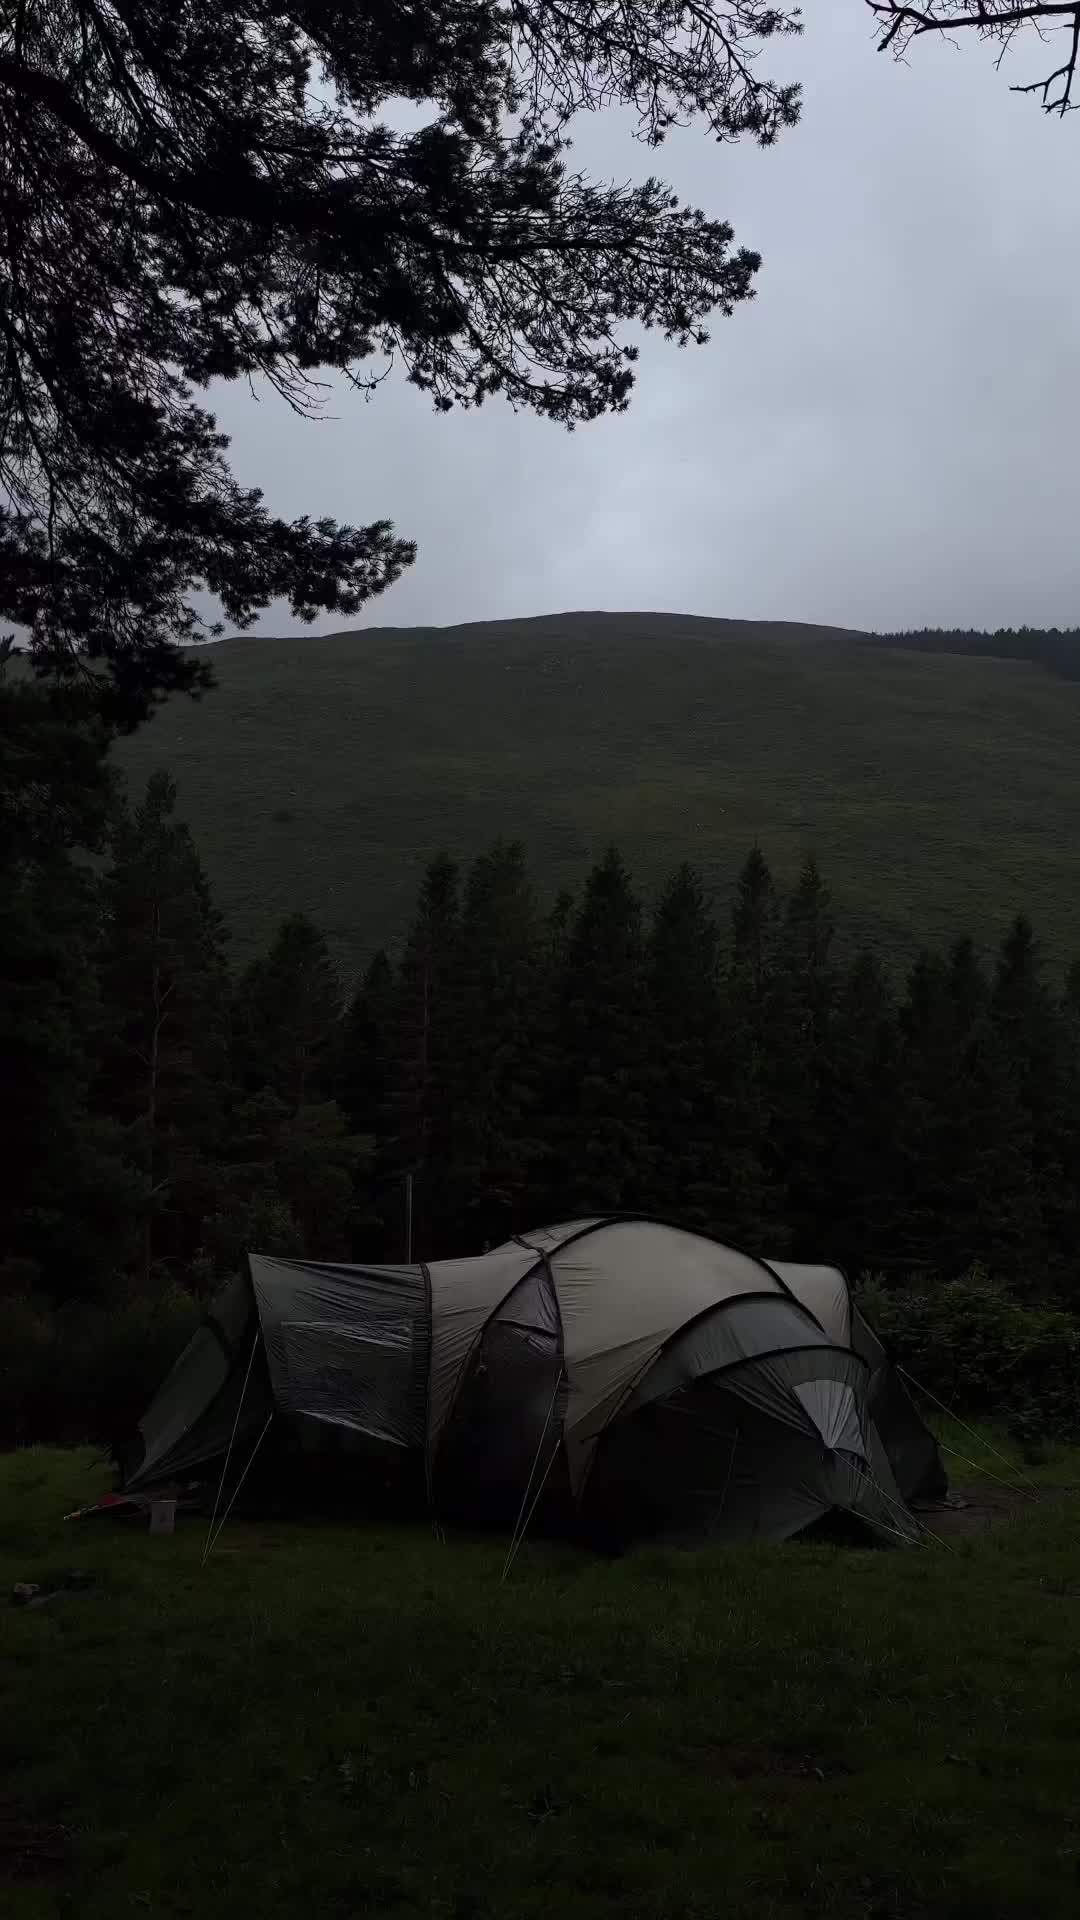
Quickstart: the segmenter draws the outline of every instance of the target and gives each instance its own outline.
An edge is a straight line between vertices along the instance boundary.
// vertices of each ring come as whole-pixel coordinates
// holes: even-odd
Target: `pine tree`
[[[1070,964],[1066,974],[1062,1005],[1065,1018],[1080,1027],[1080,961],[1075,961]]]
[[[854,1275],[866,1270],[891,1269],[895,1254],[895,1225],[898,1211],[896,1113],[899,1042],[895,1003],[888,979],[876,955],[864,949],[839,982],[835,1016],[831,1028],[823,1098],[823,1150],[821,1206],[831,1228],[821,1247]]]
[[[1014,1271],[1026,1238],[1029,1256],[1038,1240],[1038,1205],[1033,1208],[1032,1139],[1003,1027],[993,1008],[1000,988],[991,990],[969,939],[960,939],[944,959],[924,954],[912,971],[902,1015],[903,1046],[898,1089],[898,1183],[901,1195],[896,1232],[897,1252],[918,1267],[954,1275],[977,1259],[1003,1273]]]
[[[450,1091],[456,1017],[454,998],[458,972],[460,928],[459,876],[457,866],[443,853],[429,865],[421,887],[417,909],[398,968],[388,1032],[386,1098],[379,1134],[381,1177],[400,1181],[410,1173],[414,1181],[414,1250],[430,1257],[438,1250],[446,1212],[446,1181],[452,1154]],[[396,1198],[387,1200],[391,1216],[398,1218]]]
[[[210,1207],[203,1225],[203,1245],[216,1272],[238,1271],[248,1250],[276,1256],[330,1260],[357,1257],[356,1232],[368,1224],[366,1194],[372,1170],[375,1143],[369,1137],[352,1133],[342,1109],[333,1101],[292,1106],[267,1087],[253,1094],[238,1094],[231,1103]]]
[[[782,940],[784,964],[800,986],[802,999],[807,1007],[824,1025],[836,983],[833,961],[835,926],[831,897],[813,855],[808,855],[802,864],[798,882],[787,903]]]
[[[949,1276],[963,1268],[963,1248],[973,1240],[975,1198],[969,1191],[956,1120],[966,1109],[972,1088],[981,1083],[984,1057],[972,1043],[963,1048],[947,964],[940,956],[924,950],[909,971],[899,1015],[900,1056],[898,1064],[896,1129],[897,1205],[893,1234],[896,1260],[915,1270],[939,1270]]]
[[[523,848],[517,843],[498,842],[470,868],[463,905],[449,1062],[453,1161],[449,1176],[454,1220],[449,1224],[450,1246],[477,1247],[501,1238],[513,1229],[537,1149],[530,1128],[537,1090],[537,1060],[533,1045],[533,1011],[538,983],[540,926]]]
[[[0,659],[0,1077],[0,1274],[43,1289],[56,1300],[103,1287],[126,1252],[132,1197],[114,1127],[91,1111],[90,1096],[101,1039],[99,897],[86,856],[102,853],[113,795],[103,733],[65,719],[30,680],[9,678]]]
[[[563,889],[537,931],[534,979],[526,1023],[530,1073],[528,1169],[513,1226],[519,1231],[556,1217],[564,1207],[565,1175],[561,1156],[565,1141],[565,1120],[561,1117],[567,1076],[567,1054],[565,1025],[565,989],[572,934],[577,912],[573,894]]]
[[[996,1050],[998,1069],[998,1136],[994,1186],[988,1213],[999,1270],[1029,1282],[1033,1264],[1045,1270],[1058,1259],[1059,1221],[1069,1210],[1065,1196],[1069,1177],[1063,1158],[1069,1131],[1068,1032],[1043,978],[1041,953],[1029,920],[1020,914],[1001,943],[989,1005],[989,1027]]]
[[[394,970],[384,949],[380,949],[374,956],[348,1006],[343,1023],[340,1056],[340,1098],[352,1128],[361,1133],[375,1134],[386,1101],[387,1049],[395,986]]]
[[[729,976],[747,1014],[757,1026],[763,1022],[777,963],[780,925],[780,909],[773,877],[761,848],[754,846],[738,877],[733,910]]]
[[[248,966],[239,984],[234,1015],[235,1046],[243,1080],[250,1088],[270,1087],[292,1110],[332,1098],[337,1089],[342,990],[324,935],[305,914],[294,914],[285,920],[266,954]]]
[[[788,898],[778,942],[777,962],[771,986],[764,1053],[767,1094],[772,1121],[772,1147],[776,1172],[785,1186],[793,1249],[811,1257],[831,1238],[832,1222],[822,1205],[823,1162],[825,1157],[824,1105],[837,982],[832,960],[834,929],[831,899],[812,855],[805,860],[796,887]]]
[[[111,1021],[98,1092],[103,1106],[126,1127],[131,1159],[141,1178],[141,1276],[148,1283],[155,1257],[181,1261],[191,1253],[218,1124],[226,1054],[227,971],[222,920],[213,907],[205,874],[187,826],[175,819],[176,789],[168,774],[156,773],[135,813],[121,812],[112,839],[112,862],[104,884],[106,911],[105,995]]]
[[[548,1127],[547,1183],[551,1210],[566,1215],[598,1209],[623,1210],[639,1207],[641,1189],[647,1178],[647,1064],[645,959],[640,906],[621,855],[613,848],[589,875],[583,898],[570,927],[565,964],[558,987],[558,1042],[544,1096]]]
[[[1064,1173],[1059,1204],[1050,1218],[1058,1288],[1067,1296],[1071,1306],[1080,1302],[1080,1274],[1077,1270],[1076,1252],[1080,1244],[1080,963],[1073,963],[1068,969],[1058,1010],[1062,1040],[1061,1065],[1061,1099],[1057,1117],[1058,1133],[1057,1160]]]
[[[722,1138],[722,1097],[714,1075],[721,1010],[719,983],[719,934],[707,905],[701,879],[692,867],[684,864],[671,876],[661,891],[653,916],[647,950],[649,1076],[648,1081],[648,1120],[650,1156],[645,1192],[651,1211],[723,1233],[725,1189],[717,1171]]]
[[[752,849],[737,880],[731,927],[731,941],[723,976],[722,1014],[715,1074],[724,1104],[722,1171],[726,1189],[729,1236],[752,1248],[768,1247],[775,1255],[787,1251],[789,1235],[786,1194],[771,1103],[776,1053],[775,1021],[781,913],[771,872],[760,848]]]
[[[91,875],[58,847],[0,868],[3,902],[0,918],[0,1057],[4,1095],[0,1108],[0,1286],[5,1266],[22,1287],[34,1285],[55,1301],[100,1293],[131,1252],[129,1221],[137,1216],[138,1194],[127,1168],[123,1139],[109,1117],[95,1111],[91,1098],[104,1022],[100,996],[100,914]]]

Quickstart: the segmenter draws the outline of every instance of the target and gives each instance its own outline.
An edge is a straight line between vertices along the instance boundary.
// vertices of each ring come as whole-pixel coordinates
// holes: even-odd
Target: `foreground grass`
[[[1080,1817],[1075,1758],[1080,1729],[1080,1509],[1042,1504],[987,1539],[899,1554],[810,1547],[681,1554],[652,1551],[616,1564],[530,1541],[501,1586],[503,1547],[409,1532],[231,1523],[205,1570],[197,1527],[167,1539],[91,1523],[64,1527],[57,1516],[105,1483],[90,1455],[30,1451],[0,1459],[0,1573],[8,1584],[81,1565],[97,1582],[38,1611],[5,1611],[0,1639],[0,1904],[11,1920],[134,1915],[385,1916],[627,1916],[869,1920],[1074,1915],[1080,1906]],[[1076,1479],[1077,1459],[1044,1463],[1044,1478]]]

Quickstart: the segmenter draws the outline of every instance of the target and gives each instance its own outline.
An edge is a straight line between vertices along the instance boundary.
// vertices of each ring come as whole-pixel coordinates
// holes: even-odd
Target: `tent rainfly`
[[[400,1266],[343,1265],[250,1255],[248,1273],[229,1283],[141,1420],[128,1489],[149,1488],[220,1464],[230,1446],[241,1463],[275,1412],[303,1437],[315,1433],[347,1452],[413,1453],[437,1514],[500,1522],[521,1513],[547,1481],[562,1488],[586,1537],[619,1546],[635,1539],[781,1541],[839,1510],[886,1542],[917,1538],[910,1501],[945,1489],[939,1451],[851,1297],[840,1269],[760,1260],[698,1233],[646,1218],[584,1219],[523,1235],[479,1257]]]

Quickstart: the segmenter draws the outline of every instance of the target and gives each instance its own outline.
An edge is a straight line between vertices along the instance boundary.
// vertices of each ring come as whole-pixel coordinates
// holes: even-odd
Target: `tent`
[[[617,1547],[641,1538],[781,1541],[838,1512],[890,1542],[917,1537],[909,1502],[944,1487],[940,1456],[837,1268],[761,1260],[701,1234],[648,1218],[602,1217],[529,1232],[475,1258],[396,1266],[342,1265],[250,1255],[247,1274],[229,1283],[142,1418],[125,1485],[144,1489],[212,1468],[219,1473],[228,1450],[242,1464],[278,1415],[300,1449],[327,1445],[354,1459],[358,1487],[372,1459],[413,1461],[435,1514],[471,1522],[521,1522],[541,1493],[561,1498],[585,1537]]]

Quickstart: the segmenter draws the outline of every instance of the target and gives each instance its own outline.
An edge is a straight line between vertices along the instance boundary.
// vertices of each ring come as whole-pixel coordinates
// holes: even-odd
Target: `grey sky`
[[[1078,133],[1007,90],[1033,57],[1017,54],[1011,71],[995,74],[992,51],[969,38],[961,48],[926,43],[905,68],[875,53],[871,18],[859,0],[810,0],[805,37],[767,50],[771,72],[804,82],[804,123],[770,150],[716,147],[700,132],[681,133],[654,156],[631,139],[626,119],[608,113],[577,124],[574,157],[594,175],[623,180],[658,170],[684,198],[732,221],[737,240],[763,252],[757,299],[715,326],[709,347],[682,351],[648,340],[630,413],[567,432],[496,403],[438,418],[421,395],[393,379],[367,404],[345,390],[331,404],[338,418],[303,424],[272,395],[257,403],[238,387],[214,395],[240,480],[262,486],[272,510],[364,521],[386,514],[421,547],[415,568],[365,612],[364,624],[444,623],[580,608],[647,609],[862,625],[1080,623],[1076,445],[1080,414],[1080,203],[1076,191]],[[292,630],[286,609],[264,618],[263,632]]]

